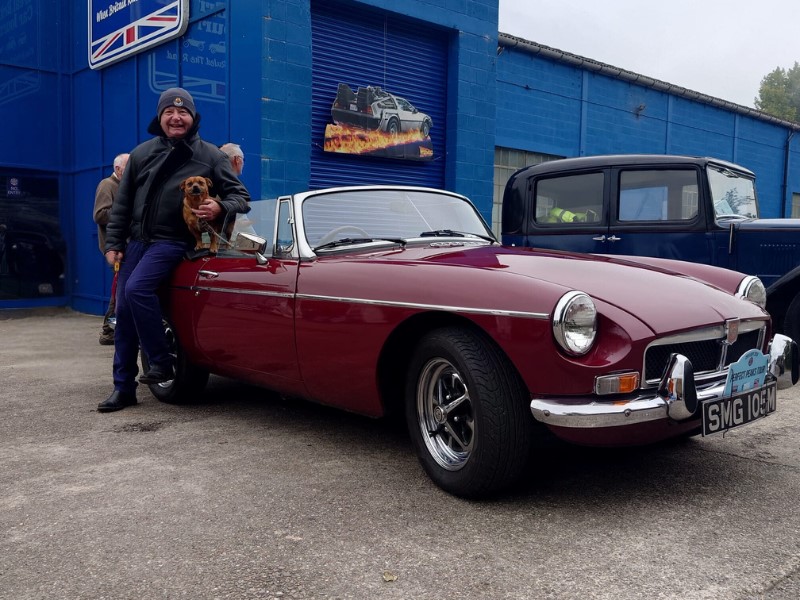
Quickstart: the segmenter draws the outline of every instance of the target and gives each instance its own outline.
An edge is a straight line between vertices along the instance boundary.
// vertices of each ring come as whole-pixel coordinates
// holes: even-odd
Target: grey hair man
[[[113,160],[113,173],[99,183],[96,189],[93,218],[97,226],[99,247],[102,254],[104,250],[106,235],[106,227],[108,223],[114,199],[119,189],[121,179],[124,173],[129,157],[128,153],[120,153]],[[115,285],[112,285],[112,291],[108,307],[103,320],[99,341],[100,345],[114,345],[114,331],[109,320],[114,317],[116,305],[115,298]]]
[[[223,144],[220,148],[229,158],[233,169],[237,176],[241,176],[243,170],[244,160],[244,155],[241,147],[237,144],[229,142],[230,143]]]

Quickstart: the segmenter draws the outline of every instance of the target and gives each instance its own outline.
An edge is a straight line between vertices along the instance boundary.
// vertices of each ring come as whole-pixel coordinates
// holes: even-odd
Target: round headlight
[[[597,312],[594,303],[587,294],[577,291],[571,291],[560,298],[554,310],[552,326],[555,339],[558,343],[568,354],[578,356],[585,354],[591,349],[596,335]]]
[[[759,278],[754,276],[746,276],[739,285],[736,293],[737,297],[741,297],[754,303],[762,308],[766,308],[767,295],[765,287]]]

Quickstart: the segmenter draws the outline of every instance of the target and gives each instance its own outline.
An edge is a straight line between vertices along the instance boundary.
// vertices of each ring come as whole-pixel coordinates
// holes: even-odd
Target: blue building
[[[793,136],[798,127],[750,109],[525,40],[497,33],[498,0],[264,0],[246,3],[229,0],[90,0],[71,4],[54,0],[17,0],[0,4],[0,115],[6,134],[0,150],[0,309],[60,304],[98,315],[105,310],[112,275],[99,252],[92,212],[96,184],[111,173],[112,159],[143,141],[161,91],[179,85],[191,91],[202,119],[201,136],[214,143],[236,142],[246,151],[243,180],[255,199],[338,184],[399,183],[440,187],[466,194],[499,231],[499,191],[514,168],[557,157],[606,153],[645,152],[712,155],[743,164],[757,173],[764,216],[788,216],[800,208],[800,147]],[[350,148],[330,110],[342,91],[350,90],[353,107],[360,96],[401,101],[429,119],[431,127],[412,154]]]

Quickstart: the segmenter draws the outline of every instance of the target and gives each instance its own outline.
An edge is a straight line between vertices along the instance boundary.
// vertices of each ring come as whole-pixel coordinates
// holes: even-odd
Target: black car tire
[[[390,135],[394,136],[398,135],[400,131],[400,127],[399,122],[396,118],[393,117],[388,121],[386,130]]]
[[[426,335],[417,347],[409,369],[406,390],[406,419],[412,442],[423,467],[434,482],[447,492],[464,497],[485,497],[508,487],[520,477],[528,465],[534,434],[534,423],[528,408],[529,401],[525,387],[516,371],[497,346],[483,334],[457,327],[438,329]]]
[[[175,369],[175,378],[167,382],[148,385],[151,392],[159,401],[172,404],[188,404],[197,402],[207,383],[209,376],[209,372],[189,362],[183,352],[171,326],[165,320],[164,325],[171,353],[174,359]],[[144,352],[140,350],[140,358],[144,374],[149,371],[149,362]]]
[[[784,333],[800,345],[800,292],[793,299],[789,305],[784,318],[783,329]]]

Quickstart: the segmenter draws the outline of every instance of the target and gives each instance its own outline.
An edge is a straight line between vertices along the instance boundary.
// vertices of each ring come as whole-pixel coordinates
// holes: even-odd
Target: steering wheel
[[[364,237],[369,237],[369,233],[356,226],[350,225],[345,225],[336,228],[330,231],[320,238],[316,245],[319,246],[332,242],[341,234],[348,232],[354,232]]]

